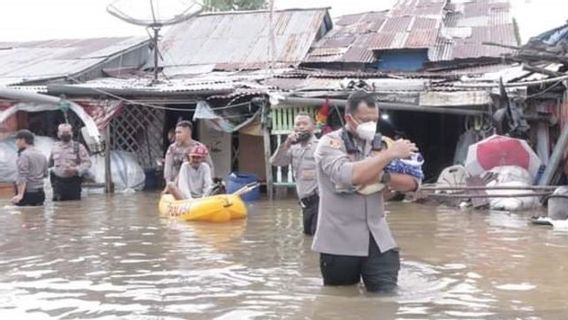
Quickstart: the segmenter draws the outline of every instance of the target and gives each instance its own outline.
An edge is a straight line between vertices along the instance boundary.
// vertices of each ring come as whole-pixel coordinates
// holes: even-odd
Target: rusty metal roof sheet
[[[446,0],[399,0],[389,12],[386,20],[376,34],[371,40],[369,47],[375,50],[407,49],[430,48],[435,44],[442,19],[444,8],[448,1]]]
[[[351,78],[347,77],[343,78],[324,78],[277,78],[271,79],[269,83],[273,86],[283,90],[298,90],[305,91],[324,90],[329,91],[344,90],[348,87],[350,82],[360,80],[360,78]],[[428,79],[403,79],[381,78],[366,78],[364,81],[373,87],[379,92],[392,91],[420,91],[425,89],[431,81]]]
[[[437,17],[442,11],[448,1],[446,0],[400,0],[392,7],[390,15],[393,17],[408,16],[406,15],[415,16],[432,16]]]
[[[370,63],[375,60],[375,56],[372,50],[368,49],[368,44],[371,38],[372,34],[368,33],[367,34],[363,34],[357,38],[353,45],[348,48],[344,55],[342,60],[346,62],[361,62]]]
[[[346,15],[338,18],[333,29],[314,45],[305,62],[342,62],[369,63],[375,60],[374,54],[369,47],[369,42],[371,37],[382,25],[386,18],[386,10],[379,12],[368,12],[357,14]],[[322,54],[322,52],[334,52],[334,54]]]
[[[106,38],[84,39],[56,40],[13,43],[0,43],[0,85],[9,85],[27,82],[59,78],[71,75],[76,75],[104,61],[111,56],[145,44],[147,41],[145,37],[130,37],[128,38]]]
[[[435,44],[440,26],[442,17],[440,11],[439,17],[435,18],[415,16],[392,17],[387,19],[378,33],[374,36],[369,45],[372,49],[377,50],[402,49],[423,48],[428,48]]]
[[[471,0],[448,4],[447,8],[448,12],[444,20],[444,26],[438,36],[435,44],[429,52],[429,60],[434,61],[448,61],[458,59],[464,59],[486,57],[498,57],[504,54],[511,54],[513,50],[500,47],[483,45],[484,42],[491,42],[514,46],[518,45],[515,29],[510,13],[511,7],[508,0]]]
[[[314,45],[305,62],[312,63],[346,62],[371,63],[377,59],[372,50],[427,49],[430,61],[445,61],[459,59],[485,57],[498,57],[504,53],[510,53],[511,50],[498,47],[484,46],[483,42],[497,42],[509,45],[518,45],[510,13],[511,7],[508,0],[461,0],[457,1],[439,0],[399,0],[390,11],[361,13],[339,17],[335,23],[335,28]]]
[[[220,91],[224,94],[231,94],[237,92],[256,92],[260,91],[265,92],[269,86],[263,83],[272,76],[278,76],[293,69],[279,69],[273,70],[271,75],[267,70],[229,72],[223,71],[192,75],[184,78],[175,78],[161,81],[155,84],[151,78],[129,78],[125,79],[113,78],[100,78],[79,84],[67,85],[64,87],[71,87],[89,89],[103,93],[108,91],[116,93],[133,91],[143,93],[150,95],[154,94],[175,93],[186,93],[190,94],[207,91]]]
[[[148,92],[164,93],[165,92],[189,92],[205,90],[231,90],[235,88],[234,83],[230,80],[197,80],[177,79],[157,84],[152,84],[152,79],[128,79],[106,78],[101,78],[99,79],[80,84],[69,85],[70,87],[89,88],[100,90],[104,92],[107,90],[142,90]]]
[[[269,65],[271,59],[268,50],[271,41],[269,36],[270,22],[270,15],[268,11],[248,11],[240,12],[205,14],[171,28],[165,35],[161,44],[161,49],[164,59],[165,73],[170,66],[215,65],[217,70],[260,69]],[[276,11],[273,16],[274,26],[274,42],[275,46],[274,61],[277,66],[284,66],[297,65],[303,60],[314,41],[330,28],[331,24],[327,8],[316,9],[295,9]]]

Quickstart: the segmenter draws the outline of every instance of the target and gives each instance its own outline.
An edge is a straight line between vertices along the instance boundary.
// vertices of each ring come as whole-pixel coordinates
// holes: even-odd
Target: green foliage
[[[267,7],[267,0],[206,0],[203,2],[207,11],[224,11],[247,10],[252,10],[263,9]]]

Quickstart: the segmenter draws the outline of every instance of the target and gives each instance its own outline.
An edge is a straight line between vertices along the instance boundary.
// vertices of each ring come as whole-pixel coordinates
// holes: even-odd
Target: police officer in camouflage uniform
[[[166,153],[164,167],[164,178],[167,184],[175,181],[179,173],[182,164],[193,147],[199,145],[203,145],[199,142],[192,139],[192,134],[193,126],[191,122],[186,120],[178,122],[175,129],[175,142],[170,145]],[[209,154],[204,161],[210,166],[212,177],[214,169],[213,163]]]
[[[34,134],[28,130],[19,130],[16,135],[16,145],[18,149],[17,170],[17,180],[15,186],[16,194],[10,201],[17,206],[42,206],[45,200],[44,183],[44,178],[46,178],[48,169],[46,157],[38,150],[34,146]]]
[[[362,278],[367,290],[371,292],[389,292],[395,289],[397,285],[400,260],[397,247],[385,218],[383,193],[384,189],[367,194],[358,192],[360,186],[375,184],[380,181],[390,189],[405,192],[417,189],[420,183],[412,176],[403,174],[387,173],[383,170],[391,161],[408,157],[417,150],[415,144],[407,140],[396,140],[385,150],[374,149],[379,112],[374,96],[363,91],[359,91],[350,95],[347,102],[344,128],[330,133],[320,138],[315,154],[320,202],[318,225],[312,246],[313,250],[320,253],[320,266],[324,285],[350,285],[359,283]]]
[[[59,125],[57,135],[60,140],[54,144],[49,159],[49,165],[52,169],[50,173],[51,184],[53,189],[53,201],[81,200],[81,184],[84,176],[88,171],[91,166],[91,161],[87,149],[80,143],[73,140],[72,126],[65,123]]]
[[[296,185],[296,189],[302,209],[303,219],[303,233],[309,235],[313,235],[316,229],[319,198],[317,189],[316,168],[314,154],[318,141],[313,134],[315,128],[314,123],[309,114],[305,113],[301,113],[295,117],[294,132],[289,135],[284,143],[279,146],[270,160],[273,166],[287,166],[292,164],[292,168]]]

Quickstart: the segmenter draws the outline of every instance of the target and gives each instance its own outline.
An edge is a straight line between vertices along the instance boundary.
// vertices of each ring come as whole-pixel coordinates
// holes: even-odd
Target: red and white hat
[[[200,157],[204,158],[208,156],[208,150],[206,146],[200,144],[192,148],[189,154],[190,156],[195,157]]]

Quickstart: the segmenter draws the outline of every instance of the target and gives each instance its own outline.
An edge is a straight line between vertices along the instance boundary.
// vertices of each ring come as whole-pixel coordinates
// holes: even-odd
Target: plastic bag
[[[132,190],[142,190],[145,183],[145,174],[143,169],[139,164],[136,158],[135,154],[123,151],[111,151],[111,168],[112,180],[114,184],[115,190],[132,192]],[[96,183],[105,183],[105,162],[104,155],[99,154],[91,157],[92,165],[89,171]]]
[[[490,198],[490,206],[492,209],[513,211],[530,209],[539,205],[538,197],[514,197],[515,194],[520,194],[535,193],[531,190],[486,190],[487,194],[491,195],[498,194],[508,194],[514,196],[507,198]],[[496,179],[488,183],[487,186],[520,187],[527,187],[532,185],[532,181],[530,173],[526,169],[515,166],[501,166],[491,169],[489,172],[496,174]]]

